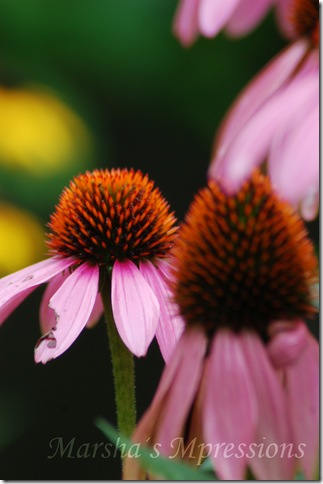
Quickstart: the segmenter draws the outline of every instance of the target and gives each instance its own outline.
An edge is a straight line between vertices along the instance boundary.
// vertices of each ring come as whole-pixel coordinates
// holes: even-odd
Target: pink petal
[[[268,355],[276,368],[284,368],[294,363],[300,356],[308,344],[308,331],[306,325],[301,321],[297,321],[292,326],[288,325],[285,329],[282,324],[282,329],[277,331],[270,340],[267,346]],[[279,321],[277,325],[281,324]]]
[[[40,318],[40,324],[41,332],[43,335],[49,332],[52,328],[56,326],[56,321],[55,314],[53,309],[49,307],[49,302],[51,298],[57,291],[70,274],[68,272],[64,272],[57,275],[50,280],[44,292],[40,306],[39,316]]]
[[[253,386],[256,395],[258,406],[258,424],[253,442],[257,445],[255,453],[256,455],[249,460],[249,464],[256,478],[260,480],[287,480],[293,478],[295,463],[294,458],[289,458],[287,450],[282,456],[281,453],[282,446],[286,445],[293,444],[288,423],[288,414],[287,401],[281,384],[267,356],[265,348],[258,335],[251,333],[246,333],[241,336],[241,343],[243,350],[249,369],[249,374],[250,382]]]
[[[230,35],[235,36],[241,36],[252,30],[261,20],[265,15],[275,1],[276,0],[257,0],[256,2],[253,0],[241,0],[240,2],[228,21],[226,26],[226,30]]]
[[[301,78],[296,82],[288,86],[285,90],[278,93],[263,106],[249,121],[236,137],[230,146],[219,164],[217,172],[217,176],[229,194],[234,193],[239,189],[241,185],[250,175],[253,169],[264,160],[267,154],[271,143],[276,133],[283,129],[287,131],[289,127],[294,125],[296,119],[300,119],[305,116],[314,108],[317,103],[317,78],[305,79]]]
[[[317,106],[306,116],[301,120],[297,126],[284,136],[284,133],[280,133],[274,141],[269,157],[269,172],[274,186],[283,198],[292,204],[297,207],[300,201],[306,197],[313,189],[313,187],[319,187],[319,107],[317,98]]]
[[[196,39],[198,35],[198,28],[197,19],[199,3],[200,0],[181,0],[177,8],[174,19],[173,26],[173,32],[175,36],[179,39],[184,47],[190,46]]]
[[[220,1],[208,0],[201,0],[200,4],[198,20],[199,20],[200,32],[207,37],[213,37],[223,28],[225,24],[228,20],[230,16],[241,0]]]
[[[179,316],[177,306],[171,300],[172,295],[166,283],[165,278],[161,270],[155,267],[151,262],[147,261],[143,263],[140,263],[140,271],[141,273],[152,289],[158,301],[160,309],[159,323],[157,327],[156,336],[163,357],[167,364],[167,362],[184,329],[184,320]]]
[[[95,326],[99,321],[102,316],[104,311],[102,299],[100,293],[98,293],[96,299],[92,312],[88,321],[86,325],[87,328],[91,328]]]
[[[111,297],[113,314],[115,319],[115,323],[121,338],[130,351],[139,357],[145,355],[152,340],[155,335],[160,313],[159,305],[157,299],[152,290],[134,263],[129,260],[123,262],[115,261],[112,272],[112,278]]]
[[[35,349],[35,361],[45,363],[51,359],[56,358],[69,348],[78,336],[86,324],[90,317],[98,293],[99,271],[98,267],[83,263],[66,279],[58,290],[52,297],[49,303],[56,316],[56,326],[46,335],[40,339]]]
[[[304,220],[309,221],[313,220],[317,215],[319,206],[320,196],[319,189],[315,183],[315,186],[311,187],[308,191],[305,197],[301,201],[299,210]]]
[[[184,332],[171,358],[169,363],[165,368],[163,373],[152,403],[139,422],[132,437],[131,441],[151,445],[155,442],[161,444],[158,448],[162,454],[167,455],[170,449],[170,443],[174,435],[179,438],[178,429],[183,426],[183,422],[187,416],[188,410],[197,387],[196,382],[199,378],[203,358],[205,354],[207,343],[204,332],[196,328],[190,328]],[[124,480],[143,479],[145,474],[141,469],[137,458],[127,458],[124,462]],[[193,373],[193,381],[190,376],[186,381],[185,372],[185,368],[187,362]],[[167,400],[173,391],[176,398],[171,397],[171,403],[166,404]],[[171,426],[175,420],[175,428]],[[159,435],[159,429],[162,429]]]
[[[75,258],[58,258],[54,257],[49,259],[39,262],[26,268],[5,277],[0,280],[0,323],[4,321],[18,305],[39,285],[46,282],[59,273],[63,271],[75,263]]]
[[[279,54],[246,86],[230,109],[223,122],[218,133],[214,153],[214,157],[209,170],[209,176],[213,178],[217,177],[220,162],[225,153],[230,145],[235,139],[238,133],[244,126],[254,113],[276,92],[289,80],[297,65],[301,60],[305,54],[307,49],[307,41],[300,40]]]
[[[303,469],[306,480],[315,479],[318,463],[319,435],[319,412],[320,408],[319,401],[320,396],[319,391],[320,380],[319,373],[319,346],[317,341],[312,335],[308,334],[308,343],[305,350],[294,364],[288,367],[286,371],[289,413],[292,423],[292,427],[294,435],[295,445],[298,452],[298,464]]]
[[[241,345],[241,336],[233,333],[228,330],[220,330],[214,338],[203,380],[205,384],[204,423],[203,429],[206,442],[214,446],[218,443],[232,444],[233,448],[227,448],[227,445],[219,448],[219,452],[212,451],[210,456],[213,460],[215,469],[221,479],[230,480],[240,480],[244,478],[247,465],[246,452],[252,442],[255,434],[258,410],[256,400],[249,373],[249,369]],[[241,456],[235,458],[235,453]]]
[[[293,8],[293,4],[295,0],[279,0],[276,4],[276,20],[279,27],[283,34],[289,39],[295,38],[295,34],[293,26],[290,20],[291,9]]]
[[[198,389],[201,378],[204,362],[204,357],[206,352],[207,342],[203,330],[190,328],[184,332],[179,344],[174,351],[173,355],[178,362],[178,366],[172,382],[166,397],[163,401],[163,405],[161,409],[160,423],[156,437],[156,441],[160,444],[161,452],[166,455],[171,455],[173,451],[174,440],[184,436],[184,427]],[[180,359],[176,356],[176,352],[180,353]],[[167,380],[166,375],[163,386]],[[173,356],[170,363],[173,364]],[[165,372],[167,372],[167,365]]]
[[[57,275],[49,282],[43,295],[40,307],[40,325],[42,334],[48,333],[52,328],[56,326],[56,320],[54,310],[49,306],[49,302],[51,298],[57,291],[69,275],[70,274],[65,272]],[[93,327],[99,320],[103,313],[103,307],[102,300],[100,294],[98,294],[96,300],[93,310],[89,319],[86,325],[87,329]]]

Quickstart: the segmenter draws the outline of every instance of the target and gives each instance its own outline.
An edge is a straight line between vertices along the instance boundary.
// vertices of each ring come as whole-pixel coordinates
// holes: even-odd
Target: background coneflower
[[[258,479],[293,479],[297,467],[301,467],[308,478],[313,477],[318,441],[318,344],[309,333],[302,319],[314,313],[311,289],[317,278],[317,260],[302,221],[289,205],[275,194],[267,177],[255,172],[250,180],[246,181],[236,195],[228,196],[222,186],[213,181],[198,193],[187,214],[174,248],[174,298],[186,323],[186,329],[165,371],[152,404],[139,424],[133,436],[133,441],[160,443],[160,451],[166,455],[172,454],[172,440],[181,437],[187,446],[193,443],[210,446],[214,451],[217,444],[228,443],[233,446],[228,456],[224,444],[210,455],[217,475],[222,479],[243,479],[248,466]],[[125,472],[126,479],[143,476],[135,460],[128,460]],[[306,447],[301,464],[296,455],[301,438]],[[298,394],[296,374],[301,375],[303,394]],[[253,445],[256,449],[262,444],[263,456],[250,452]],[[190,455],[191,460],[201,463],[194,449]],[[282,451],[287,444],[294,449],[292,455]],[[296,418],[301,418],[307,425],[300,425]],[[290,412],[289,407],[297,408],[296,412]]]

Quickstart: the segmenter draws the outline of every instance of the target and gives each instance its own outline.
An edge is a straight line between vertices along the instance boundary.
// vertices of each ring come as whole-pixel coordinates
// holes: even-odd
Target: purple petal
[[[222,442],[233,444],[233,448],[229,449],[227,446],[220,448],[218,453],[212,452],[210,456],[213,460],[215,469],[221,479],[230,480],[240,480],[244,478],[247,465],[246,454],[255,434],[258,411],[257,404],[245,356],[241,346],[241,337],[228,330],[220,330],[214,338],[203,381],[205,382],[204,423],[203,428],[206,442],[215,445]],[[235,453],[241,456],[236,458]]]
[[[78,336],[86,324],[90,317],[98,293],[99,271],[98,267],[83,263],[66,279],[58,290],[52,297],[49,303],[56,316],[56,326],[46,335],[40,339],[35,349],[35,361],[45,363],[51,359],[56,358],[69,348]]]
[[[198,35],[198,26],[197,21],[199,2],[201,0],[181,0],[177,8],[174,19],[173,26],[173,32],[176,37],[180,40],[183,46],[187,47],[191,45],[196,39]]]
[[[228,20],[230,16],[241,0],[220,1],[208,0],[201,0],[200,5],[198,18],[199,22],[200,32],[207,37],[212,37],[216,35],[224,26]]]
[[[291,325],[286,321],[286,327],[284,327],[284,322],[272,323],[271,327],[276,326],[279,328],[271,338],[267,346],[267,352],[272,362],[276,368],[284,368],[294,363],[300,356],[308,344],[308,331],[306,326],[303,321],[297,321]],[[280,325],[282,329],[279,329]]]
[[[49,259],[39,262],[26,268],[5,277],[0,280],[0,323],[4,321],[18,305],[39,285],[46,282],[59,273],[63,271],[75,263],[75,258],[58,258],[54,257]]]
[[[155,335],[157,326],[159,319],[159,304],[152,290],[134,263],[129,260],[123,262],[115,261],[112,272],[112,281],[111,294],[112,308],[115,321],[119,334],[124,343],[132,353],[139,357],[145,355],[152,340]]]
[[[152,289],[158,301],[160,309],[159,323],[157,327],[156,336],[163,357],[167,364],[167,362],[184,329],[184,321],[178,314],[178,309],[171,299],[171,293],[166,283],[165,278],[162,272],[150,262],[148,261],[140,264],[140,271],[141,273]]]
[[[241,36],[245,34],[251,30],[256,27],[256,26],[265,15],[269,9],[276,0],[257,0],[256,2],[253,0],[243,0],[239,2],[239,3],[227,23],[226,28],[227,33],[233,36]]]
[[[276,20],[279,27],[283,34],[289,39],[295,38],[295,32],[290,18],[291,14],[291,9],[293,8],[293,4],[295,0],[279,0],[276,4]]]
[[[249,460],[249,464],[256,478],[260,480],[287,480],[293,478],[295,463],[295,459],[288,456],[288,450],[282,454],[282,448],[293,443],[288,422],[288,417],[287,400],[279,379],[271,365],[264,346],[257,334],[249,333],[244,333],[241,337],[241,342],[244,353],[249,369],[249,375],[250,381],[253,386],[258,405],[258,424],[253,443],[257,444],[255,455]]]

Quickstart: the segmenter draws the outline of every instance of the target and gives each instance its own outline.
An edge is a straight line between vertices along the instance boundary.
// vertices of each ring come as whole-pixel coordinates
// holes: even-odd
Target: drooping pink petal
[[[249,370],[241,345],[241,336],[233,333],[229,330],[220,330],[214,338],[203,379],[205,386],[204,416],[203,429],[206,442],[213,446],[210,456],[214,463],[214,467],[220,478],[227,480],[240,480],[244,478],[247,465],[247,459],[246,454],[255,434],[258,417],[257,403],[250,379]],[[216,452],[214,447],[222,443],[226,444],[219,447]],[[227,444],[233,445],[230,449]]]
[[[178,313],[178,309],[171,299],[171,293],[166,283],[162,271],[156,267],[151,262],[148,261],[140,263],[140,271],[141,273],[152,289],[158,301],[160,309],[159,323],[156,332],[156,337],[163,357],[166,363],[168,362],[169,358],[175,347],[184,329],[184,322]]]
[[[288,413],[287,400],[282,385],[271,364],[265,348],[258,335],[249,332],[241,335],[241,344],[248,367],[249,379],[253,387],[257,399],[258,415],[258,423],[254,437],[253,443],[257,445],[254,449],[255,453],[249,460],[249,464],[256,478],[260,480],[288,480],[294,478],[295,462],[295,458],[288,455],[288,446],[282,454],[282,449],[289,445],[293,446],[293,442],[288,419]]]
[[[185,331],[180,341],[182,345],[175,348],[173,355],[178,351],[182,354],[181,355],[175,376],[161,410],[160,422],[156,436],[156,440],[160,445],[161,452],[166,455],[171,455],[174,450],[174,446],[178,445],[180,439],[184,433],[184,426],[200,383],[204,362],[204,358],[206,351],[207,341],[205,336],[203,330],[190,328],[190,330]]]
[[[305,197],[301,200],[299,209],[302,216],[304,220],[309,221],[313,220],[317,216],[319,205],[320,197],[320,193],[319,188],[315,182],[315,186],[312,186],[308,191]]]
[[[319,389],[320,382],[319,369],[319,346],[317,341],[312,335],[308,334],[308,343],[301,355],[295,362],[286,369],[286,384],[288,396],[288,401],[289,415],[291,420],[296,450],[298,455],[298,464],[303,470],[306,479],[310,480],[315,479],[315,475],[318,469],[319,427],[320,394]]]
[[[128,260],[123,262],[115,261],[112,272],[111,300],[113,313],[116,326],[120,336],[124,343],[132,353],[139,357],[145,355],[152,340],[155,335],[159,319],[160,310],[157,299],[152,290],[136,266],[132,261]]]
[[[218,132],[215,142],[214,155],[209,170],[209,177],[216,178],[220,168],[221,160],[241,129],[243,128],[248,121],[272,95],[280,89],[288,82],[296,67],[307,51],[307,42],[303,39],[293,44],[274,58],[245,88],[240,94],[237,99],[229,110]]]
[[[52,297],[49,303],[56,316],[56,327],[40,339],[35,349],[35,361],[45,363],[51,359],[55,358],[62,354],[75,340],[85,326],[89,319],[95,303],[98,291],[99,275],[99,268],[86,263],[82,263],[66,280]]]
[[[250,31],[257,26],[257,25],[265,15],[275,1],[276,0],[257,0],[256,2],[253,0],[241,0],[234,11],[228,21],[225,29],[227,33],[233,36],[241,36],[245,34]]]
[[[263,106],[249,121],[241,130],[232,143],[219,163],[217,170],[217,177],[228,193],[235,193],[257,165],[264,160],[269,150],[270,145],[276,133],[282,129],[287,130],[289,123],[294,124],[297,119],[301,119],[314,109],[318,99],[318,95],[317,90],[318,86],[317,79],[313,78],[309,79],[300,78],[286,89],[278,93]]]
[[[183,360],[189,361],[188,365],[192,370],[194,375],[193,380],[201,370],[200,366],[206,350],[207,342],[203,332],[196,328],[190,328],[185,331],[181,337],[177,346],[170,359],[169,363],[165,368],[153,400],[150,406],[140,420],[136,428],[132,437],[133,442],[151,445],[155,442],[162,444],[161,437],[164,445],[157,446],[162,454],[167,455],[172,437],[182,425],[189,408],[192,396],[196,388],[196,382],[191,380],[191,375],[184,383],[182,380],[185,372]],[[141,469],[137,458],[126,458],[124,462],[123,475],[123,480],[143,479],[145,474]],[[172,397],[172,403],[167,405],[167,412],[165,406],[170,394],[175,389],[176,398],[180,400],[175,402]],[[176,428],[169,427],[172,423],[169,418],[174,421]],[[168,416],[168,412],[174,412],[173,415]],[[159,429],[163,431],[159,435]],[[189,392],[187,389],[188,385],[190,388]],[[179,437],[179,434],[175,435],[175,437]],[[184,394],[180,393],[183,389]],[[198,365],[194,364],[198,361]]]
[[[52,328],[56,326],[56,320],[54,310],[49,307],[49,302],[51,298],[57,291],[66,279],[70,274],[67,272],[63,273],[58,274],[50,280],[44,292],[40,306],[39,315],[41,332],[43,335],[49,332]]]
[[[299,202],[310,194],[314,187],[319,187],[319,106],[317,105],[295,128],[290,130],[288,133],[280,132],[274,140],[269,156],[269,171],[274,187],[286,201],[287,200],[297,208]]]
[[[228,20],[230,16],[241,0],[220,1],[208,0],[200,0],[200,5],[198,13],[198,17],[199,29],[202,34],[207,37],[213,37],[221,30]]]
[[[0,281],[0,323],[4,321],[18,305],[39,285],[50,280],[54,276],[63,271],[75,263],[75,258],[60,258],[54,257],[49,259],[42,261],[2,278]]]
[[[190,46],[196,39],[198,35],[198,25],[197,21],[198,15],[198,9],[200,0],[181,0],[177,8],[174,19],[173,26],[173,31],[174,35],[178,38],[184,47]]]
[[[87,328],[91,328],[95,326],[99,321],[104,311],[102,299],[100,293],[98,293],[96,299],[92,312],[88,321],[86,325]]]
[[[42,334],[48,333],[56,324],[56,320],[54,310],[49,306],[49,302],[51,298],[56,292],[60,287],[69,275],[69,273],[65,272],[57,275],[49,282],[43,295],[40,307],[40,325]],[[87,329],[93,327],[99,320],[103,313],[103,307],[102,300],[100,294],[98,294],[96,300],[93,310],[89,319],[86,325]]]

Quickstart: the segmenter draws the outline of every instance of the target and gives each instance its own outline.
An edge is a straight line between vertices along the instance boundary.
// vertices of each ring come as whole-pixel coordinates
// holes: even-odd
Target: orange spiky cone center
[[[129,259],[135,262],[141,259],[164,258],[172,246],[177,230],[175,226],[176,220],[167,203],[160,193],[159,189],[154,187],[154,182],[138,171],[124,169],[110,170],[105,169],[90,172],[77,176],[63,192],[48,225],[49,229],[47,244],[51,255],[74,256],[78,262],[88,261],[109,267],[115,259],[122,260]]]
[[[207,330],[213,332],[217,327],[228,326],[237,331],[244,327],[252,327],[264,336],[269,323],[275,320],[283,319],[292,320],[296,318],[309,316],[315,310],[312,304],[310,285],[316,281],[317,273],[317,263],[312,245],[308,238],[303,222],[287,203],[281,201],[273,192],[268,178],[263,176],[257,171],[235,196],[227,196],[217,183],[211,181],[208,186],[200,191],[193,202],[181,227],[173,252],[175,259],[175,269],[174,298],[178,305],[182,315],[189,324],[203,324]]]

